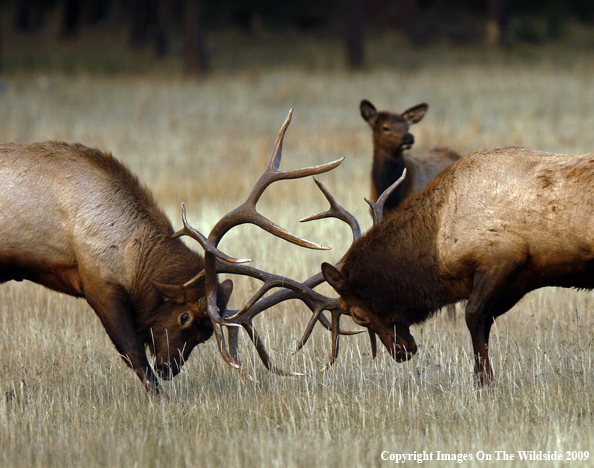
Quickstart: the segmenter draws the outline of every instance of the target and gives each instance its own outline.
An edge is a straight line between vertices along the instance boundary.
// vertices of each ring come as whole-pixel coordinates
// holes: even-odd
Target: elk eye
[[[187,324],[190,320],[190,318],[189,314],[185,313],[180,316],[180,325],[183,326]]]
[[[351,310],[351,316],[354,322],[359,325],[363,326],[367,326],[370,322],[367,320],[361,317],[355,313]]]
[[[384,125],[383,128],[384,131],[386,132],[390,131],[390,127],[386,125]]]

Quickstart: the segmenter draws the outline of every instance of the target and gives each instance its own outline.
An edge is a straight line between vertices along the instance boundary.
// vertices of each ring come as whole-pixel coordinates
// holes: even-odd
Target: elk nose
[[[392,356],[397,362],[401,363],[411,359],[415,355],[417,351],[417,345],[413,341],[408,343],[394,343],[394,347],[392,352]]]
[[[403,141],[403,146],[411,147],[414,143],[414,137],[412,134],[408,133],[404,136]]]

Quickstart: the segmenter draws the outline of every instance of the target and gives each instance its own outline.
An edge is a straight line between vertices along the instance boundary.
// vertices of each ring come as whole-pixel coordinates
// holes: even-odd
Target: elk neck
[[[437,240],[441,216],[440,207],[447,194],[442,187],[437,190],[425,190],[407,200],[381,223],[377,224],[352,246],[342,268],[342,272],[347,278],[351,290],[356,291],[364,298],[377,304],[376,310],[382,309],[387,319],[409,324],[420,323],[446,304],[456,302],[460,298],[454,297],[456,286],[453,279],[444,272],[439,259]]]
[[[379,196],[397,180],[402,174],[406,166],[402,149],[396,152],[391,152],[374,142],[374,156],[372,170],[372,179],[375,191]],[[403,199],[404,186],[408,184],[408,179],[406,182],[397,187],[387,200],[384,206],[386,210],[391,210],[397,207]],[[411,178],[409,173],[407,179]]]
[[[140,236],[132,241],[127,249],[126,256],[130,255],[129,259],[132,263],[136,257],[136,268],[134,281],[133,296],[141,300],[156,293],[150,282],[155,281],[163,284],[180,285],[194,277],[198,272],[204,268],[204,261],[201,255],[188,247],[178,238],[171,238],[171,233],[164,234],[160,233],[151,237]]]

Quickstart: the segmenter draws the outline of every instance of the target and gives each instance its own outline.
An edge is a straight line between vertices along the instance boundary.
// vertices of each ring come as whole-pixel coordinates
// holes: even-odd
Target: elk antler
[[[265,278],[263,272],[244,265],[238,265],[224,261],[220,261],[221,267],[216,269],[220,273],[239,273],[258,278],[265,282],[262,287],[242,309],[233,315],[226,315],[225,319],[230,322],[239,323],[250,323],[255,316],[273,306],[287,300],[294,299],[300,299],[312,312],[312,316],[300,341],[293,354],[299,351],[305,345],[318,321],[332,331],[332,351],[330,360],[320,371],[324,371],[330,368],[338,357],[339,347],[339,336],[357,334],[363,331],[343,331],[340,327],[340,318],[342,314],[338,298],[331,298],[321,295],[312,289],[325,281],[322,274],[318,273],[302,283],[286,278],[270,274]],[[315,176],[315,182],[330,204],[330,209],[305,218],[300,221],[305,222],[332,217],[347,223],[351,229],[354,242],[361,237],[361,230],[360,225],[355,217],[339,204],[327,189]],[[381,222],[384,202],[393,191],[403,181],[406,174],[406,169],[400,178],[385,191],[375,204],[367,201],[371,205],[374,212],[374,224]],[[368,329],[372,351],[372,356],[375,357],[377,348],[375,333]],[[267,297],[260,300],[264,293],[276,286],[284,286],[282,289]],[[332,324],[328,324],[323,314],[324,309],[332,314]],[[261,357],[267,368],[271,369],[268,357],[259,352]],[[337,264],[342,264],[343,258]]]
[[[241,326],[247,331],[257,350],[265,366],[271,371],[281,375],[297,375],[283,370],[273,365],[263,343],[253,325],[252,320],[255,315],[277,303],[261,297],[272,288],[282,287],[296,293],[295,297],[303,298],[304,302],[320,312],[327,306],[328,300],[337,302],[316,292],[308,286],[288,278],[265,272],[249,266],[240,264],[249,260],[239,260],[225,254],[218,249],[218,245],[226,233],[234,227],[246,223],[254,224],[278,237],[300,246],[315,249],[329,249],[321,245],[296,236],[263,216],[257,211],[256,206],[265,189],[276,181],[308,177],[326,172],[340,165],[344,158],[322,165],[289,171],[279,171],[282,154],[282,147],[284,136],[292,116],[292,109],[279,132],[269,165],[256,183],[246,201],[241,205],[222,217],[213,228],[207,238],[188,224],[184,206],[182,206],[182,218],[184,227],[173,236],[186,235],[198,241],[205,250],[205,270],[188,283],[204,278],[206,283],[207,312],[212,323],[219,350],[226,363],[244,372],[237,354],[237,327]],[[225,311],[222,315],[217,306],[217,273],[229,273],[250,276],[261,280],[264,284],[252,299],[240,311]],[[222,326],[228,327],[229,335],[229,350],[226,344]]]
[[[369,204],[372,209],[373,223],[374,225],[380,223],[383,218],[383,208],[385,203],[387,199],[392,193],[398,185],[399,185],[403,182],[406,176],[407,170],[408,169],[404,168],[401,177],[397,180],[381,194],[376,203],[372,202],[365,197],[365,201]]]
[[[254,224],[276,236],[300,246],[316,249],[329,249],[321,245],[306,240],[292,234],[261,215],[255,208],[266,187],[279,180],[301,178],[326,172],[338,166],[345,158],[322,165],[289,171],[280,171],[283,138],[292,116],[291,110],[278,135],[269,166],[259,179],[244,203],[221,218],[207,237],[188,224],[185,207],[182,203],[182,219],[184,226],[175,236],[186,235],[196,240],[205,250],[205,269],[185,285],[202,280],[206,281],[207,312],[212,322],[219,351],[225,361],[253,380],[244,370],[238,355],[238,326],[246,330],[266,368],[277,375],[300,375],[293,372],[284,371],[273,364],[259,335],[253,325],[253,318],[262,312],[286,300],[299,299],[313,312],[304,334],[294,353],[304,346],[318,321],[332,332],[332,353],[330,361],[321,371],[328,369],[337,359],[339,348],[339,335],[357,334],[363,331],[344,331],[340,329],[340,317],[342,313],[338,298],[328,298],[313,289],[325,281],[322,274],[318,273],[302,283],[286,277],[266,272],[244,264],[250,260],[233,258],[220,251],[217,246],[226,233],[234,227],[246,223]],[[225,310],[221,316],[216,304],[217,273],[237,274],[256,278],[263,282],[262,286],[239,311]],[[319,180],[314,177],[316,183],[330,204],[330,209],[300,220],[304,222],[332,217],[343,221],[351,227],[354,242],[361,237],[360,225],[354,216],[341,206]],[[405,171],[402,177],[386,190],[375,204],[368,201],[374,211],[374,224],[381,221],[383,208],[386,199],[405,177]],[[375,333],[369,331],[374,358],[376,347]],[[227,326],[229,337],[228,349],[222,329]],[[333,316],[330,324],[323,314],[326,309]],[[269,296],[263,297],[270,289],[283,288]]]

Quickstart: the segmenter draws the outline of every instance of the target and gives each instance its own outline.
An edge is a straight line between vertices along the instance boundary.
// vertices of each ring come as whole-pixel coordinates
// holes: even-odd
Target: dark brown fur
[[[85,298],[97,314],[116,348],[149,390],[159,391],[158,382],[147,359],[145,345],[154,353],[158,374],[165,379],[177,374],[195,346],[209,338],[213,331],[201,300],[205,294],[203,284],[187,287],[181,286],[204,268],[203,257],[186,247],[181,240],[172,238],[173,227],[149,192],[125,166],[109,154],[78,144],[49,141],[30,144],[0,144],[0,282],[28,280],[69,295]],[[230,281],[220,287],[221,305],[226,304],[232,288]]]
[[[402,175],[404,168],[408,169],[405,181],[390,196],[384,205],[384,216],[395,209],[403,201],[426,186],[432,179],[459,159],[460,155],[455,151],[445,148],[436,148],[423,155],[417,156],[405,154],[404,150],[410,149],[414,143],[414,137],[409,131],[409,126],[419,122],[424,116],[428,108],[427,104],[423,103],[406,110],[401,114],[385,111],[378,111],[367,99],[360,102],[360,111],[363,118],[370,126],[372,130],[373,146],[373,161],[371,177],[371,199],[374,203],[380,195]]]
[[[442,306],[467,298],[466,320],[472,339],[475,357],[475,371],[483,383],[493,375],[488,356],[489,332],[494,319],[508,310],[529,291],[547,286],[594,289],[594,224],[591,214],[594,210],[594,154],[570,156],[538,152],[519,147],[477,151],[465,157],[430,183],[423,191],[409,199],[382,223],[378,224],[352,246],[340,270],[328,264],[322,266],[325,278],[341,296],[341,306],[344,314],[350,314],[377,334],[395,359],[401,361],[408,359],[416,352],[417,346],[409,331],[410,326],[424,321]]]

